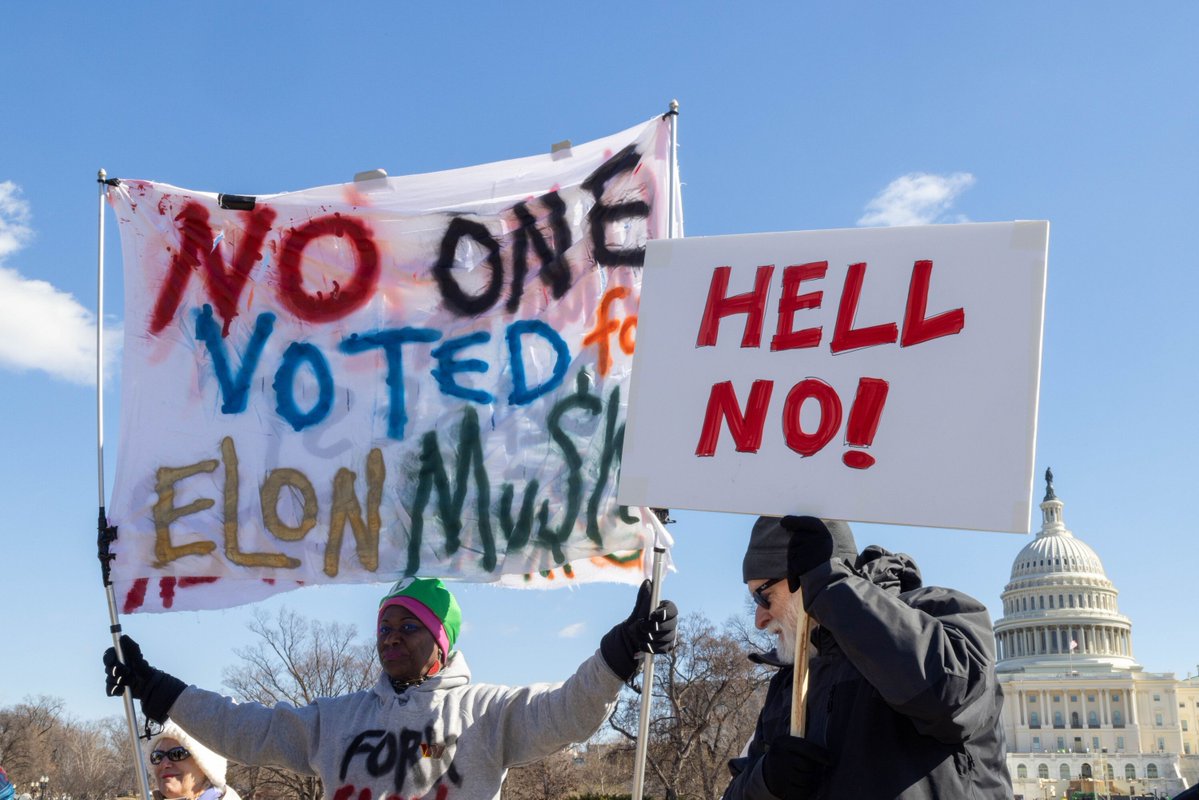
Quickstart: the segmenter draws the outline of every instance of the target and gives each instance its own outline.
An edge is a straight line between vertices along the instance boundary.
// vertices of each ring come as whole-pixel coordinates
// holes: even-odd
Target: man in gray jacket
[[[327,800],[496,800],[508,767],[538,760],[572,743],[586,740],[606,719],[622,685],[634,675],[642,652],[665,652],[673,647],[677,612],[670,600],[650,609],[650,581],[642,583],[632,614],[603,636],[598,650],[564,683],[511,687],[473,683],[464,655],[453,648],[462,619],[457,601],[439,579],[408,579],[400,582],[381,600],[375,637],[382,670],[373,689],[317,700],[307,706],[243,704],[191,685],[148,665],[134,640],[122,636],[123,662],[111,647],[104,655],[108,695],[120,694],[127,685],[147,717],[161,723],[170,717],[209,747],[233,760],[250,765],[271,765],[322,778]]]
[[[967,798],[1010,800],[1013,792],[1005,763],[1001,692],[994,670],[994,640],[989,616],[983,603],[955,590],[923,586],[919,571],[909,557],[871,545],[859,554],[848,524],[809,517],[758,518],[743,563],[743,577],[757,605],[755,625],[779,637],[778,650],[757,658],[778,666],[745,756],[729,762],[733,776],[723,800],[767,800]],[[819,625],[813,630],[804,738],[790,736],[795,623],[804,607]]]

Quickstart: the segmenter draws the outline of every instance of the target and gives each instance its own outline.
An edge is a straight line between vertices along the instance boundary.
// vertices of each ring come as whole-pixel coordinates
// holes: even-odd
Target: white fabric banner
[[[637,357],[620,480],[620,501],[679,508],[774,515],[805,514],[834,519],[1028,533],[1030,519],[1049,223],[1019,222],[771,233],[656,241],[648,245]]]
[[[119,527],[112,578],[123,613],[229,607],[311,583],[389,582],[407,574],[528,585],[559,585],[588,580],[640,581],[649,569],[644,554],[665,531],[649,509],[620,507],[615,497],[646,240],[667,236],[670,164],[669,121],[656,119],[620,134],[545,155],[438,173],[372,180],[253,198],[188,191],[153,182],[123,180],[108,193],[119,220],[125,265],[126,310],[120,446],[109,522]]]

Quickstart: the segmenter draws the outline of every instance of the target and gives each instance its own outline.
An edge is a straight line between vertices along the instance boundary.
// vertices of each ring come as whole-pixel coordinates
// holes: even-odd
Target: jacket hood
[[[863,577],[886,591],[896,594],[918,589],[923,585],[921,573],[910,555],[903,553],[893,553],[877,545],[870,545],[864,549],[855,562],[855,570]]]
[[[438,674],[404,690],[405,694],[416,696],[452,689],[467,685],[471,682],[471,671],[462,652],[455,649],[443,669]],[[389,678],[385,671],[380,669],[378,678],[372,690],[381,700],[386,701],[397,696],[397,692],[392,686]]]

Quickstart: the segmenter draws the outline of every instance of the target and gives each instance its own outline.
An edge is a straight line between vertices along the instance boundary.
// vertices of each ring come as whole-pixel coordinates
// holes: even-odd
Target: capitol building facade
[[[1147,672],[1134,659],[1131,621],[1118,611],[1117,590],[1106,574],[1097,553],[1065,527],[1062,501],[1055,495],[1051,472],[1047,472],[1047,491],[1041,506],[1043,518],[1040,532],[1017,556],[1002,595],[1003,615],[994,625],[998,658],[997,671],[1004,693],[1004,724],[1008,750],[1007,759],[1016,798],[1069,798],[1076,792],[1094,792],[1094,797],[1170,797],[1199,781],[1199,676],[1180,680],[1172,673]]]

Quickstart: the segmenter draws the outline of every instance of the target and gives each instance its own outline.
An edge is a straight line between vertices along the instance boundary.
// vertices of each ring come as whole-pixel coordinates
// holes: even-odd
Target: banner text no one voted
[[[265,578],[279,569],[334,578],[345,570],[343,544],[349,527],[358,571],[390,574],[485,574],[529,569],[530,564],[564,565],[579,556],[626,552],[639,541],[639,512],[615,505],[614,476],[624,431],[622,393],[633,348],[644,241],[661,234],[653,200],[662,193],[637,144],[631,144],[606,158],[584,179],[493,210],[442,214],[435,230],[423,225],[420,246],[380,231],[371,214],[339,210],[302,217],[263,198],[233,225],[215,223],[210,202],[186,201],[172,209],[176,240],[160,279],[148,283],[144,334],[150,359],[189,352],[200,396],[213,398],[215,415],[201,427],[214,432],[206,455],[190,445],[191,459],[160,460],[151,477],[133,476],[153,499],[144,505],[153,529],[151,570],[196,575],[208,568],[175,569],[190,556],[221,556],[228,566],[258,569]],[[288,436],[301,442],[349,426],[353,443],[374,442],[331,467],[326,460],[287,462]],[[258,476],[258,510],[252,513],[241,483],[244,475]],[[284,443],[278,458],[261,453],[263,434]],[[328,527],[322,543],[306,540],[322,520]],[[529,452],[504,452],[503,447],[533,441]],[[339,252],[336,266],[321,254],[331,248]],[[216,539],[202,519],[219,521]],[[219,419],[239,422],[221,434]]]

